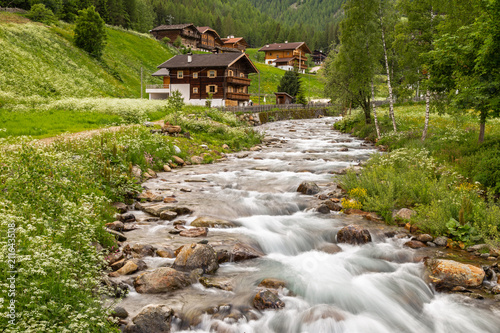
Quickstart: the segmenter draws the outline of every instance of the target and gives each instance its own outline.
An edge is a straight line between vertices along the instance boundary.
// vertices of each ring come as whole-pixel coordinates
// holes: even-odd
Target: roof
[[[280,43],[270,44],[266,45],[257,51],[267,51],[288,50],[294,50],[299,48],[303,46],[306,48],[306,53],[311,53],[310,49],[309,49],[305,43],[306,42],[295,42],[291,43]]]
[[[222,40],[225,44],[228,43],[232,43],[230,44],[236,43],[243,39],[242,37],[238,37],[234,38],[223,38]]]
[[[174,30],[178,30],[183,29],[189,26],[194,26],[192,27],[196,29],[196,27],[191,23],[187,23],[189,24],[168,25],[161,25],[149,31],[157,31]]]
[[[279,95],[285,95],[292,99],[293,99],[293,96],[292,96],[285,92],[275,92],[274,94],[278,96]]]
[[[288,62],[294,59],[297,59],[297,57],[289,57],[287,58],[279,58],[274,61],[275,63],[279,63]]]
[[[203,34],[204,33],[208,32],[206,31],[210,31],[214,33],[215,33],[215,34],[220,40],[220,36],[219,35],[215,30],[208,26],[203,26],[205,27],[197,27],[198,31]]]
[[[228,67],[243,58],[247,61],[252,71],[249,72],[258,73],[258,70],[245,53],[237,52],[239,53],[204,54],[195,54],[191,55],[192,61],[188,64],[188,55],[177,55],[158,66],[158,68],[174,69],[181,68],[201,68]]]
[[[169,70],[165,68],[161,68],[161,69],[152,74],[152,76],[169,76]]]

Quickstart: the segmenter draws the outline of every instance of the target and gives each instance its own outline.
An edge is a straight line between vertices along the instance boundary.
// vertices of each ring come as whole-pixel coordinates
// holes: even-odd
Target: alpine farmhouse
[[[306,54],[310,54],[311,52],[305,42],[296,42],[290,43],[286,42],[284,43],[278,43],[265,45],[265,46],[258,50],[265,53],[265,63],[286,70],[295,70],[304,74],[307,68],[306,64],[307,58]]]
[[[237,52],[209,54],[191,54],[175,56],[158,66],[159,70],[151,75],[163,78],[163,84],[148,86],[146,90],[150,99],[167,99],[173,91],[179,91],[186,104],[196,105],[227,106],[244,106],[248,105],[250,97],[248,90],[251,81],[247,76],[252,73],[258,73],[257,69],[245,53]]]

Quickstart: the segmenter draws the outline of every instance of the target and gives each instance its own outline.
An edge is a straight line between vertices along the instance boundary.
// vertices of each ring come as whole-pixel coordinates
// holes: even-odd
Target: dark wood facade
[[[195,100],[218,99],[224,100],[227,105],[238,105],[238,102],[244,102],[249,100],[250,96],[248,91],[251,81],[248,77],[249,73],[257,73],[257,70],[246,54],[238,53],[230,54],[213,54],[179,55],[159,66],[159,68],[168,68],[170,80],[169,83],[172,90],[175,90],[176,85],[189,85],[189,100]]]
[[[319,50],[314,50],[313,55],[312,53],[312,58],[314,63],[319,66],[320,65],[326,60],[327,56],[328,55]]]
[[[198,49],[207,51],[216,52],[219,48],[223,46],[222,40],[221,39],[217,32],[209,27],[199,27],[197,28],[201,35],[200,39],[197,45]]]
[[[242,38],[240,37],[235,37],[237,38],[230,36],[232,37],[224,38],[222,40],[224,48],[233,49],[240,50],[238,51],[244,52],[248,46],[247,42]]]
[[[196,27],[192,24],[182,24],[180,25],[164,25],[157,27],[150,31],[150,32],[156,39],[161,40],[166,37],[170,38],[170,42],[172,45],[179,36],[180,36],[183,45],[191,48],[196,50],[198,43],[201,39],[201,34]]]

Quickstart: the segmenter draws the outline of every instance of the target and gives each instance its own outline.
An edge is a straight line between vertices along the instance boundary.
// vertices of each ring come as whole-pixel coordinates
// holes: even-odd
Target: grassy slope
[[[260,72],[261,78],[261,94],[269,95],[266,99],[266,103],[275,103],[274,92],[276,92],[281,78],[286,71],[264,64],[264,57],[263,52],[258,52],[256,47],[253,49],[247,49],[246,52],[254,63]],[[324,84],[323,79],[319,74],[314,75],[312,74],[300,74],[305,92],[306,98],[319,98],[323,97],[323,88]],[[252,82],[249,91],[252,94],[258,94],[258,75],[251,75]],[[253,97],[254,103],[259,99]]]
[[[156,70],[156,66],[172,56],[172,52],[163,44],[147,36],[107,28],[108,39],[102,62],[95,60],[72,44],[74,26],[60,22],[55,26],[49,27],[36,23],[11,23],[12,14],[0,13],[0,57],[1,63],[0,98],[6,99],[24,97],[37,96],[54,98],[73,97],[140,97],[140,69],[144,67],[144,78],[147,83],[154,79],[149,75]]]

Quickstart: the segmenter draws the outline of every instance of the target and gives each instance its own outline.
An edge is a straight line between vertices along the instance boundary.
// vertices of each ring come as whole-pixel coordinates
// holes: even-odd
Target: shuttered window
[[[193,75],[193,79],[197,79],[198,77],[198,72],[194,72]]]
[[[209,93],[217,93],[218,88],[217,85],[207,85],[206,88],[206,92]]]
[[[178,79],[182,79],[183,77],[183,71],[177,71],[177,77]]]
[[[216,72],[215,70],[212,70],[208,71],[208,77],[211,78],[215,78],[216,76]]]

